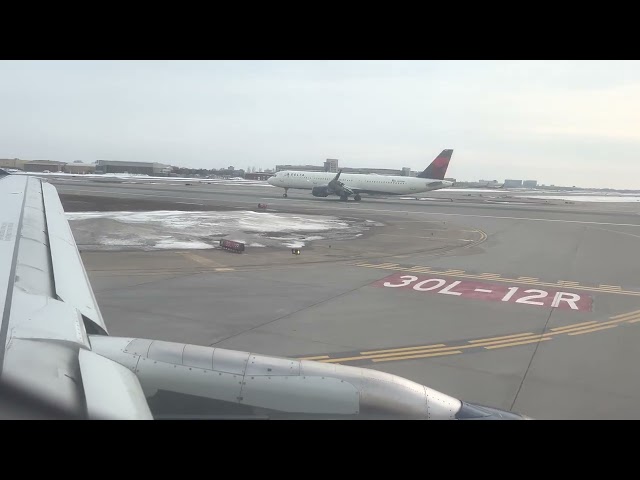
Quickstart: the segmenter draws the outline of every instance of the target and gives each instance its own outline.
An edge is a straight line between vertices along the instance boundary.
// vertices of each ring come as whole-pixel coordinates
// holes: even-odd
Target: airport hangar
[[[121,173],[138,174],[154,176],[166,176],[171,172],[172,167],[168,165],[155,162],[116,161],[112,160],[97,160],[96,165],[96,173],[101,173],[105,174],[112,173]]]

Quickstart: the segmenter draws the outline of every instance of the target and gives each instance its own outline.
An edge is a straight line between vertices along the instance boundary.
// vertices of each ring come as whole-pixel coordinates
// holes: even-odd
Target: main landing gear
[[[340,195],[340,200],[345,202],[348,201],[348,195],[342,195],[341,197]],[[354,197],[355,202],[356,201],[360,201],[361,200],[361,196],[358,194],[357,193]]]

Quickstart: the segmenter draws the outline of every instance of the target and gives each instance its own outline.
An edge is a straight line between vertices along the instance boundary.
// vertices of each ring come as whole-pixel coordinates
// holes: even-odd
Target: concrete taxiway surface
[[[146,337],[252,351],[267,354],[313,358],[323,362],[359,365],[395,373],[466,400],[521,412],[536,418],[640,418],[640,373],[635,367],[640,358],[636,345],[640,339],[640,207],[632,204],[492,203],[478,196],[462,198],[442,191],[450,200],[363,199],[360,203],[314,198],[306,192],[291,191],[285,200],[280,189],[257,186],[96,184],[66,181],[55,182],[67,210],[256,209],[258,203],[268,203],[268,211],[329,215],[367,219],[381,224],[356,241],[312,241],[297,257],[284,248],[249,249],[242,255],[216,250],[81,252],[111,335]]]

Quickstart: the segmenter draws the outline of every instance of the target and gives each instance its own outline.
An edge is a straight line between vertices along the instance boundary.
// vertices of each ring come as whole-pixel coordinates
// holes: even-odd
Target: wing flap
[[[90,348],[89,343],[81,315],[77,309],[63,302],[40,295],[33,295],[16,289],[14,294],[12,314],[16,320],[12,324],[10,330],[10,338],[35,339],[65,342],[69,344],[74,344],[74,348]]]
[[[5,354],[2,375],[2,380],[18,387],[30,394],[43,399],[66,412],[76,415],[84,410],[82,392],[78,385],[80,381],[77,362],[77,349],[60,342],[14,338],[8,342]]]
[[[152,420],[153,418],[138,378],[131,370],[107,358],[87,350],[79,350],[79,362],[89,419],[116,420]]]
[[[55,292],[58,298],[79,310],[84,317],[93,323],[100,333],[106,334],[107,330],[85,270],[71,230],[55,187],[46,183],[42,183],[46,219],[53,270]]]

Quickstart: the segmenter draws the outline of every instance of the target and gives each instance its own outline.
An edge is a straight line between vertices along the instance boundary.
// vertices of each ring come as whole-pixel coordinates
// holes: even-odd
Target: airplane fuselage
[[[452,182],[435,179],[400,176],[387,176],[367,174],[341,174],[340,181],[353,190],[359,193],[374,194],[409,195],[453,186]],[[326,186],[335,177],[334,173],[299,171],[281,171],[267,181],[272,185],[285,188],[308,190],[313,190],[313,188]]]

